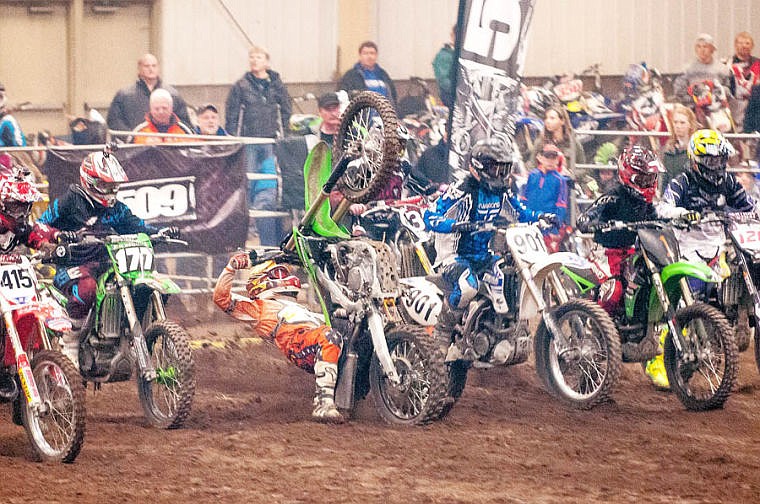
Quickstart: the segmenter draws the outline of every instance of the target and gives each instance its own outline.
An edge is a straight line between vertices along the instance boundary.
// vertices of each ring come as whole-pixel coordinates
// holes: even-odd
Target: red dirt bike
[[[34,459],[42,461],[72,462],[78,455],[84,440],[86,415],[84,385],[73,363],[58,350],[58,344],[49,337],[71,329],[71,324],[62,308],[44,291],[39,288],[36,273],[29,259],[17,254],[1,254],[0,259],[0,313],[2,317],[2,369],[4,382],[0,402],[12,402],[14,423],[24,426],[31,443]]]

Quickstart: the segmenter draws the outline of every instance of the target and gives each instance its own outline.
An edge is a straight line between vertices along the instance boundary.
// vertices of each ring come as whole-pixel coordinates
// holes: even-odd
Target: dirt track
[[[0,427],[0,459],[4,483],[0,488],[0,502],[217,502],[411,502],[435,503],[468,502],[664,502],[699,503],[760,501],[760,378],[750,351],[741,355],[740,387],[722,410],[705,413],[687,413],[674,396],[652,390],[637,365],[626,365],[615,401],[588,412],[571,411],[557,404],[540,387],[531,364],[488,371],[471,371],[462,399],[445,422],[420,428],[404,429],[386,425],[376,415],[369,400],[361,402],[356,419],[343,426],[325,426],[309,421],[313,378],[285,362],[275,349],[261,344],[222,349],[206,348],[195,352],[199,382],[192,415],[183,430],[156,431],[143,420],[134,382],[105,385],[100,392],[87,391],[88,424],[84,448],[73,465],[43,465],[30,462],[25,432],[11,423],[7,406]],[[193,338],[247,337],[242,324],[191,327]]]

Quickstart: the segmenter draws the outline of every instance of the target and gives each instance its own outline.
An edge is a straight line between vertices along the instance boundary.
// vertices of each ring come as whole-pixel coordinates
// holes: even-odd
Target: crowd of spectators
[[[291,110],[291,98],[280,74],[271,68],[270,55],[264,47],[252,46],[249,51],[248,70],[230,88],[224,107],[224,125],[221,124],[219,109],[215,104],[207,103],[189,113],[186,102],[175,88],[162,81],[158,59],[152,53],[141,56],[137,62],[137,80],[116,93],[110,105],[106,119],[109,130],[122,132],[122,140],[150,144],[179,141],[184,134],[269,138],[271,143],[252,143],[245,146],[245,167],[251,175],[248,189],[250,209],[278,210],[277,163],[274,144],[287,131]],[[727,88],[736,131],[760,132],[760,59],[752,55],[754,40],[747,31],[735,36],[733,56],[720,60],[714,38],[708,34],[698,34],[694,46],[695,57],[673,81],[674,104],[670,105],[667,120],[671,136],[659,152],[666,170],[662,180],[664,184],[687,168],[686,143],[691,133],[700,127],[693,111],[690,86],[711,79]],[[575,134],[565,105],[560,104],[547,107],[542,117],[543,129],[529,152],[523,153],[527,171],[534,170],[527,179],[540,181],[541,186],[561,175],[569,184],[551,184],[564,194],[549,195],[554,203],[567,204],[569,187],[579,187],[581,196],[589,197],[617,183],[614,170],[600,170],[592,174],[577,167],[592,158],[598,163],[613,163],[622,146],[618,143],[606,143],[593,152],[587,152]],[[397,90],[391,77],[378,63],[378,47],[373,41],[364,41],[358,47],[358,60],[338,81],[337,89],[349,92],[371,89],[385,96],[394,104],[398,103]],[[446,106],[453,107],[456,95],[455,26],[450,38],[436,54],[432,62],[440,97]],[[319,139],[331,143],[339,123],[342,96],[338,93],[328,93],[318,98],[319,128],[306,138],[310,149]],[[445,140],[424,153],[411,173],[436,184],[446,183],[449,178],[447,158],[448,146]],[[5,88],[0,83],[0,147],[25,145],[26,141],[17,122],[7,109]],[[249,230],[258,235],[262,244],[276,245],[283,235],[278,220],[264,218]],[[554,168],[551,152],[556,149],[561,158]],[[523,189],[523,197],[530,199],[530,190]]]

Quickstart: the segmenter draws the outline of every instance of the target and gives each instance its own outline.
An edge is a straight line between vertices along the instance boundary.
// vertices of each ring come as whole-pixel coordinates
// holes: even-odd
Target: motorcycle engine
[[[349,289],[356,299],[362,296],[377,298],[395,298],[399,296],[398,279],[393,252],[386,243],[361,238],[338,243],[332,251],[333,264],[336,274],[336,280]]]
[[[101,316],[97,330],[93,331],[82,346],[81,361],[81,372],[91,377],[99,377],[104,381],[127,381],[131,376],[134,358],[128,344],[122,337],[124,310],[120,297],[113,285],[106,285],[107,293],[102,302],[100,312]]]

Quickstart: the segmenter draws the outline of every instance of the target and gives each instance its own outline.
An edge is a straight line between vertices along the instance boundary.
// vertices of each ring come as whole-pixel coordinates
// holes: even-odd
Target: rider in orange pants
[[[291,274],[286,266],[269,261],[254,266],[251,270],[246,286],[248,298],[231,293],[232,283],[237,270],[252,268],[248,254],[238,253],[232,257],[218,279],[214,292],[214,301],[217,306],[238,320],[250,322],[254,334],[268,342],[275,344],[290,361],[300,368],[315,374],[316,387],[315,406],[311,416],[318,421],[340,423],[345,420],[334,404],[334,393],[338,372],[337,362],[341,352],[342,338],[336,331],[324,324],[320,316],[309,311],[295,302],[292,296],[300,290],[300,280]]]

